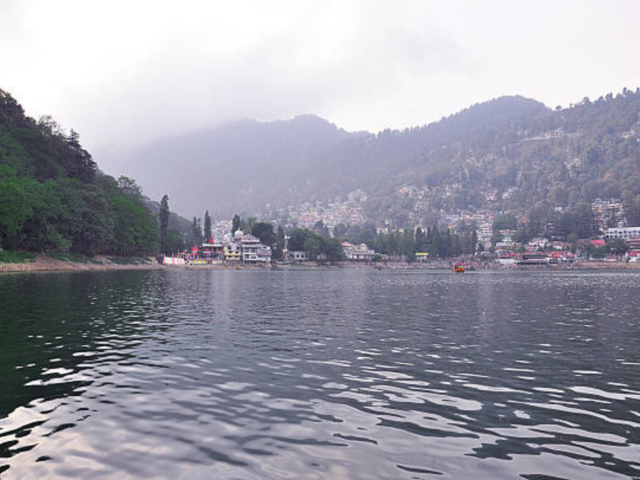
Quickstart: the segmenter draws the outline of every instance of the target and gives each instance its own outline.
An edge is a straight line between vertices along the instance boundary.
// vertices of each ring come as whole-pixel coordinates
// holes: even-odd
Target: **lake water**
[[[0,276],[0,479],[88,478],[255,479],[463,479],[585,479],[640,478],[640,274],[624,272],[480,272],[458,275],[442,271],[148,271]]]

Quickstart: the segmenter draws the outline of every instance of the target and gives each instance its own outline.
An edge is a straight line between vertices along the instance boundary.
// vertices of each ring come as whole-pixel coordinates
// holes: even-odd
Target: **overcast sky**
[[[329,1],[172,1],[0,0],[0,88],[11,92],[34,118],[48,113],[66,128],[74,128],[102,167],[108,171],[115,155],[165,135],[205,128],[226,120],[248,117],[264,120],[287,118],[304,113],[317,114],[348,130],[377,130],[426,124],[480,101],[508,94],[519,94],[537,99],[552,107],[640,85],[640,0],[498,1],[486,0],[432,1]]]

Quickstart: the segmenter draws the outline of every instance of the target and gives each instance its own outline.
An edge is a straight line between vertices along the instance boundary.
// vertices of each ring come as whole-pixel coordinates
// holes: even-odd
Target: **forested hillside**
[[[593,101],[586,98],[578,104],[566,109],[546,110],[514,119],[497,129],[490,116],[484,120],[485,127],[477,135],[440,145],[426,141],[422,157],[416,157],[403,173],[404,177],[385,191],[376,192],[368,206],[368,215],[373,218],[392,218],[402,224],[412,211],[422,213],[427,220],[436,212],[453,212],[463,209],[484,208],[496,211],[512,211],[538,224],[534,229],[541,230],[560,211],[576,211],[581,203],[589,203],[597,199],[619,198],[624,200],[628,223],[640,225],[640,91],[625,91],[615,96],[610,94]],[[409,192],[400,190],[402,186],[414,187]],[[399,140],[404,134],[394,131],[394,136]],[[425,133],[432,127],[425,127]]]
[[[127,162],[137,175],[148,180],[155,190],[172,192],[184,211],[197,213],[206,208],[225,218],[235,211],[258,213],[310,201],[325,201],[358,189],[366,191],[368,198],[365,208],[368,219],[396,227],[434,224],[443,214],[470,209],[517,212],[518,217],[531,217],[541,229],[559,211],[578,211],[581,204],[598,198],[623,197],[631,223],[639,223],[640,205],[640,122],[640,91],[625,90],[617,95],[609,94],[593,101],[585,99],[569,108],[552,110],[537,101],[517,96],[504,97],[476,105],[432,124],[400,131],[386,130],[378,134],[348,133],[317,117],[306,116],[287,121],[261,123],[253,121],[230,123],[208,131],[166,139],[139,151]]]
[[[306,115],[287,121],[269,122],[243,121],[226,124],[209,131],[168,138],[123,159],[130,171],[150,184],[156,198],[167,191],[177,209],[191,215],[208,210],[217,218],[230,218],[234,212],[273,214],[279,220],[285,207],[313,201],[324,202],[360,189],[367,193],[363,207],[368,220],[394,228],[451,225],[450,217],[461,212],[486,212],[477,216],[484,222],[509,211],[517,223],[521,240],[541,234],[562,239],[573,233],[584,238],[598,233],[590,203],[597,199],[617,199],[622,206],[610,221],[640,226],[640,90],[626,90],[591,100],[586,98],[569,108],[549,109],[537,101],[517,96],[504,97],[482,103],[426,126],[398,131],[386,130],[377,134],[345,132],[321,118]],[[100,172],[88,152],[83,149],[75,132],[66,135],[51,118],[29,119],[11,95],[0,91],[0,247],[42,251],[57,250],[87,253],[135,254],[157,251],[157,203],[144,198],[134,181],[122,176],[119,181]],[[169,248],[176,249],[191,225],[173,214],[170,221]]]
[[[121,255],[154,254],[158,248],[158,228],[155,216],[145,205],[141,190],[133,180],[123,177],[117,180],[100,172],[90,154],[81,146],[77,132],[66,134],[50,117],[37,121],[26,116],[22,108],[10,94],[0,90],[0,248],[45,252],[49,251],[81,253],[91,255],[98,253]]]

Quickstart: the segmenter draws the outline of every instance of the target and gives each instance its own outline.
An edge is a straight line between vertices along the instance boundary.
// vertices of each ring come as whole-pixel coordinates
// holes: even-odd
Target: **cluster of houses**
[[[179,257],[164,257],[164,264],[214,265],[219,264],[270,264],[272,254],[271,247],[261,243],[260,239],[250,234],[244,234],[241,230],[237,230],[233,235],[226,233],[221,241],[216,241],[211,237],[208,242],[204,242],[201,246],[195,245],[189,250],[184,252]]]
[[[337,224],[346,224],[356,225],[364,223],[366,220],[363,207],[363,203],[367,200],[367,194],[363,191],[359,189],[348,194],[346,200],[337,197],[332,201],[327,204],[319,201],[313,202],[305,202],[298,205],[290,205],[284,209],[279,209],[274,211],[274,218],[279,218],[285,216],[295,221],[287,225],[292,227],[295,226],[302,228],[313,229],[317,222],[321,221],[332,230]]]
[[[362,261],[367,262],[371,261],[376,253],[375,251],[367,247],[367,245],[363,243],[359,245],[354,245],[348,242],[344,241],[341,244],[345,259],[352,261]],[[298,262],[308,261],[310,259],[308,253],[304,251],[285,251],[286,257],[289,261]],[[322,260],[322,255],[318,258]]]
[[[571,265],[576,261],[577,257],[576,255],[570,252],[560,251],[554,252],[535,252],[513,253],[505,253],[500,255],[496,260],[497,264],[506,265],[532,266],[553,265],[561,265],[559,264]]]
[[[213,237],[199,246],[195,245],[177,257],[164,257],[163,264],[198,265],[233,264],[264,265],[271,263],[272,251],[270,246],[262,244],[260,239],[250,234],[244,234],[240,229],[232,235],[228,233],[224,235],[221,241],[214,241]],[[515,244],[508,234],[496,245],[497,263],[505,265],[535,265],[572,264],[579,258],[573,251],[575,246],[563,241],[550,241],[545,238],[535,238],[528,242],[521,251],[515,252]],[[607,241],[622,240],[627,244],[626,259],[631,262],[640,262],[640,227],[606,228],[604,238],[588,240],[595,247],[604,247]],[[371,262],[377,253],[365,244],[356,245],[343,241],[341,245],[346,260],[357,262]],[[284,254],[289,261],[302,262],[309,260],[308,252],[302,251],[289,251],[285,249]],[[429,253],[416,253],[416,260],[420,262],[429,262]],[[619,256],[614,260],[620,260]]]
[[[610,228],[605,231],[605,239],[608,240],[622,239],[628,245],[629,249],[626,255],[630,262],[640,262],[640,227],[623,227],[619,228]]]
[[[512,244],[498,244],[496,250],[498,254],[497,262],[504,265],[538,265],[573,264],[579,257],[570,251],[571,244],[558,241],[552,241],[542,238],[537,238],[530,241],[525,247],[525,252],[517,253],[507,250],[500,250],[505,245],[512,248]],[[604,259],[613,261],[626,260],[630,262],[640,262],[640,227],[606,228],[604,238],[592,239],[585,242],[596,248],[603,247],[611,240],[623,240],[629,248],[624,255],[610,255]]]
[[[211,238],[200,246],[196,245],[176,257],[163,257],[163,263],[167,265],[211,265],[234,264],[262,265],[271,263],[272,253],[271,247],[261,243],[260,239],[250,234],[246,234],[238,230],[232,235],[226,233],[221,241],[215,241]],[[366,244],[354,245],[345,241],[342,245],[345,259],[352,261],[371,261],[375,253],[372,249],[368,248]],[[285,251],[286,257],[291,261],[305,261],[310,260],[306,251]]]
[[[375,251],[369,248],[366,244],[354,245],[348,242],[342,241],[342,246],[345,258],[352,261],[371,261],[375,255]]]

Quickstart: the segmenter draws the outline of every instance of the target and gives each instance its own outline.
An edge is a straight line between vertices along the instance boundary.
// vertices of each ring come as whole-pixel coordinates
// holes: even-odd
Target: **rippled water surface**
[[[87,273],[0,276],[0,479],[44,478],[299,479],[547,478],[584,479],[640,478],[640,275],[633,273],[477,272],[458,276],[447,272],[355,270],[331,271],[208,271],[91,272]]]

